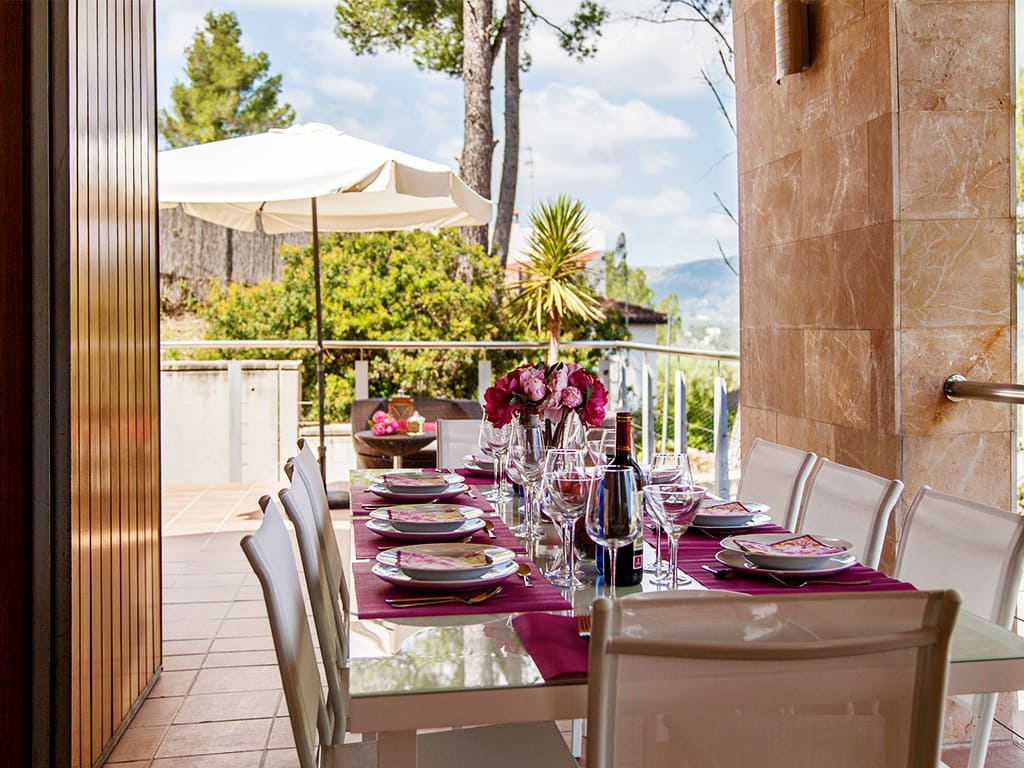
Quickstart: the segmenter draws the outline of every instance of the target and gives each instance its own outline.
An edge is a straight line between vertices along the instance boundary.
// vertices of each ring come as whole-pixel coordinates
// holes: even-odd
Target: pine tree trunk
[[[520,0],[506,0],[506,15],[504,23],[505,46],[504,59],[505,98],[503,164],[493,242],[493,250],[503,268],[507,265],[511,225],[513,218],[516,196],[519,148],[520,65],[519,46],[521,34],[521,13]]]
[[[473,190],[487,198],[491,199],[491,175],[494,144],[490,97],[493,60],[490,37],[493,11],[492,0],[463,0],[463,26],[464,42],[463,65],[464,105],[464,142],[460,172],[463,179]],[[488,226],[484,226],[462,228],[462,234],[469,242],[487,247]]]

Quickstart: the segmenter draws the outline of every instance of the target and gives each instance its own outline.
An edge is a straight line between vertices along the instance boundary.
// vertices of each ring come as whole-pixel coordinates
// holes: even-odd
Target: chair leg
[[[971,746],[968,763],[968,768],[983,768],[985,761],[993,723],[998,694],[987,694],[977,696],[977,704],[974,708],[976,718],[976,726],[975,733]]]

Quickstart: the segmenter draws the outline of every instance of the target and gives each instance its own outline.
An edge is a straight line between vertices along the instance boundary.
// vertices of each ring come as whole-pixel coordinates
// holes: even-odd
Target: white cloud
[[[658,218],[671,216],[689,210],[692,205],[691,197],[681,188],[663,186],[653,195],[644,196],[633,194],[618,195],[612,202],[613,209],[620,213],[647,218]]]
[[[329,97],[355,102],[367,103],[377,94],[377,88],[372,84],[362,81],[349,78],[325,75],[314,79],[313,84],[318,90]]]

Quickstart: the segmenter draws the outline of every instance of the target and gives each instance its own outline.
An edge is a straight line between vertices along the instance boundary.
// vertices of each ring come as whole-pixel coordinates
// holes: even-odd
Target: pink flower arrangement
[[[560,362],[548,367],[542,363],[522,365],[497,380],[484,394],[484,410],[489,421],[496,427],[504,426],[525,412],[538,412],[553,424],[560,423],[565,412],[575,411],[585,426],[599,426],[603,421],[607,404],[607,391],[600,379],[576,364]]]
[[[374,434],[379,436],[393,433],[400,430],[401,426],[398,421],[381,410],[377,410],[372,414],[371,421],[371,429]]]

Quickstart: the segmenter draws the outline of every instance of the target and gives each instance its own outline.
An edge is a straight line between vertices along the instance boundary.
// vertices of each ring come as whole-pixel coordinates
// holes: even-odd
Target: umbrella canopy
[[[253,232],[260,226],[268,234],[310,231],[313,237],[316,325],[316,347],[321,472],[325,472],[324,417],[324,379],[318,231],[363,232],[484,225],[490,221],[493,204],[473,191],[449,167],[346,135],[326,124],[308,124],[158,153],[158,197],[161,208],[181,206],[186,213],[222,226]]]
[[[317,227],[320,231],[359,232],[483,225],[491,219],[492,204],[469,188],[449,167],[349,136],[325,124],[306,124],[249,136],[159,152],[158,195],[161,207],[181,205],[188,214],[234,229],[255,231],[259,220],[265,233],[273,234],[314,230],[309,200],[317,199]]]

